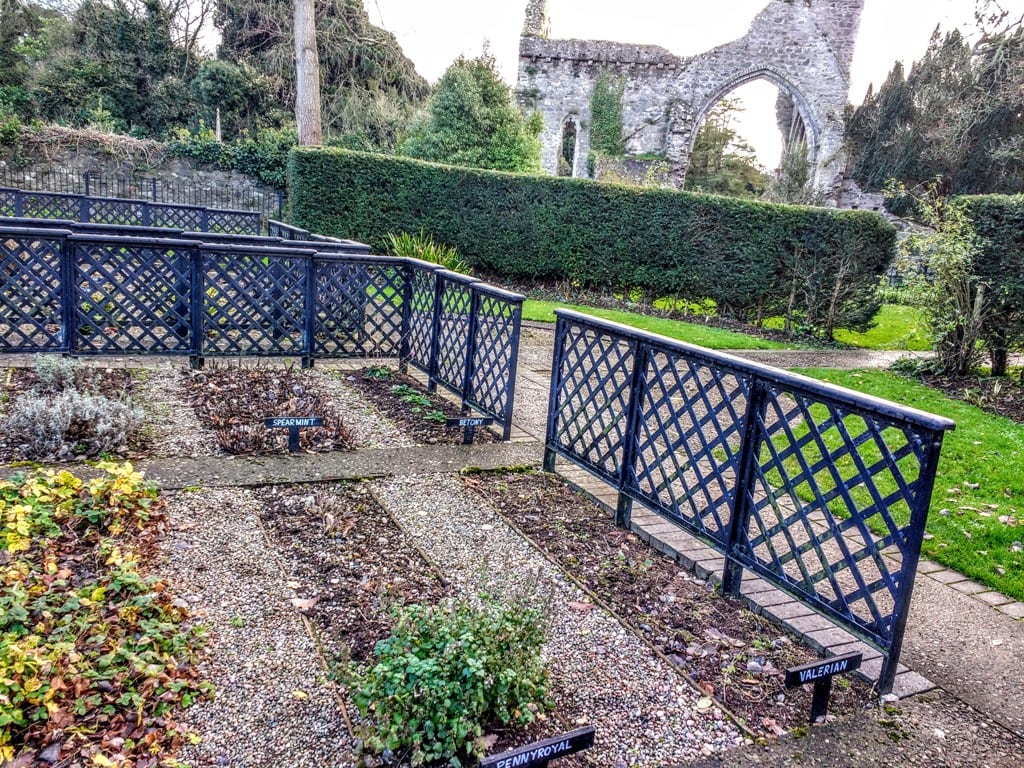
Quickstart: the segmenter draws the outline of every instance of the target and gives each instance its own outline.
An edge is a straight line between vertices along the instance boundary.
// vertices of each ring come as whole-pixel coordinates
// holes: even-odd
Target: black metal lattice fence
[[[219,182],[214,184],[190,179],[161,177],[142,174],[104,173],[63,168],[53,168],[28,172],[15,170],[9,166],[0,165],[0,186],[29,191],[91,197],[128,198],[155,203],[167,203],[187,206],[254,211],[269,217],[281,218],[285,193],[268,186]]]
[[[308,366],[316,359],[398,357],[427,372],[432,386],[440,384],[460,397],[465,411],[473,409],[494,417],[510,436],[522,297],[421,261],[349,253],[346,242],[263,242],[258,238],[220,238],[131,236],[131,228],[121,228],[114,234],[36,226],[0,227],[0,352],[56,352],[77,355],[183,355],[198,361],[214,356],[297,356]]]
[[[48,219],[127,226],[141,226],[216,233],[244,235],[259,235],[262,230],[262,215],[257,211],[234,210],[155,202],[143,200],[100,197],[74,194],[43,192],[0,187],[0,217]]]
[[[545,463],[553,471],[556,456],[567,457],[618,488],[618,522],[627,526],[634,500],[654,510],[726,555],[722,590],[738,596],[743,569],[752,571],[878,647],[885,657],[878,685],[884,693],[891,689],[895,677],[943,434],[956,426],[949,420],[803,377],[566,310],[558,310]]]

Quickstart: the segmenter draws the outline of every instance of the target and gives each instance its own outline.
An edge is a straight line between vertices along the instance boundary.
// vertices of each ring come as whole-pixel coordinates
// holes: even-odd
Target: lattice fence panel
[[[402,299],[405,281],[402,266],[387,266],[362,262],[333,260],[323,261],[317,260],[315,273],[316,313],[314,324],[314,354],[327,357],[397,357],[400,351],[402,324]]]
[[[145,244],[131,245],[98,243],[74,244],[74,301],[75,329],[72,350],[81,352],[132,353],[187,353],[192,347],[190,317],[191,253],[188,249]]]
[[[909,531],[912,507],[919,502],[922,468],[929,451],[931,433],[881,416],[824,401],[806,394],[771,386],[765,410],[758,418],[759,446],[753,487],[750,494],[751,516],[741,544],[740,557],[756,571],[769,573],[792,589],[884,641],[892,638],[895,607],[912,574],[904,572],[910,549],[919,547],[921,533]]]
[[[36,237],[32,235],[0,235],[0,349],[6,352],[55,350],[61,347],[64,333],[62,315],[61,240]]]
[[[304,338],[306,258],[203,251],[203,266],[205,291],[203,313],[203,353],[215,355],[278,355],[301,354],[305,351]]]
[[[559,369],[553,372],[553,386],[557,387],[558,408],[554,418],[554,444],[562,451],[611,482],[618,483],[621,469],[628,426],[628,411],[632,373],[636,352],[634,344],[579,325],[567,324],[562,342],[562,356]]]
[[[744,417],[749,388],[749,378],[698,361],[668,350],[651,350],[640,386],[640,412],[636,437],[636,454],[630,489],[664,514],[698,535],[709,537],[724,545],[727,541],[736,482]]]
[[[507,421],[511,416],[511,384],[514,380],[516,362],[518,322],[521,315],[521,304],[511,302],[506,298],[482,292],[480,296],[473,370],[471,381],[472,403],[482,411]]]
[[[22,192],[22,211],[21,216],[28,218],[46,218],[79,221],[81,212],[81,196],[36,192]]]
[[[437,381],[457,391],[462,391],[469,347],[473,291],[469,284],[445,280],[442,292],[440,296],[437,369],[435,373]]]
[[[131,226],[142,226],[144,222],[144,212],[146,204],[140,201],[114,199],[110,198],[88,198],[89,222]]]
[[[187,231],[202,231],[203,209],[195,207],[170,205],[155,203],[150,203],[150,226],[179,229]]]
[[[12,217],[16,216],[16,199],[17,191],[12,189],[0,188],[0,216]]]
[[[414,267],[408,271],[411,280],[407,340],[407,358],[422,369],[426,370],[430,366],[432,345],[434,306],[436,298],[436,273],[431,270]]]
[[[260,234],[262,218],[260,213],[251,212],[210,209],[208,213],[207,231],[231,234],[245,235],[249,234],[256,235]]]

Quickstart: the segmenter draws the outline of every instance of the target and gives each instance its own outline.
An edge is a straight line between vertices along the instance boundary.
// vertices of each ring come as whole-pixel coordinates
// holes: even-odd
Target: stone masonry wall
[[[745,37],[692,57],[679,57],[664,48],[602,41],[552,40],[546,37],[546,2],[531,0],[521,41],[517,96],[522,109],[539,111],[543,117],[542,164],[547,173],[556,173],[564,122],[571,117],[578,125],[573,175],[584,176],[589,148],[590,98],[598,74],[604,70],[623,81],[623,128],[629,154],[663,154],[672,166],[674,183],[681,187],[696,131],[710,109],[733,89],[759,78],[773,83],[792,102],[805,127],[811,158],[816,168],[815,180],[834,204],[845,161],[842,155],[843,115],[849,91],[849,70],[864,0],[773,0],[757,15]]]

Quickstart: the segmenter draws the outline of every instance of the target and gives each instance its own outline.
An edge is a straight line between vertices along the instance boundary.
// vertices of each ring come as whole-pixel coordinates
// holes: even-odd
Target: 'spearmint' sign
[[[287,428],[289,431],[288,451],[292,452],[296,452],[300,450],[299,436],[299,428],[322,427],[324,424],[324,417],[271,417],[265,419],[265,425],[267,429],[276,428]]]

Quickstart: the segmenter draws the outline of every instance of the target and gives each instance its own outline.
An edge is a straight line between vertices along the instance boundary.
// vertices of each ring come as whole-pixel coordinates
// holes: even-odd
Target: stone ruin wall
[[[681,187],[693,140],[703,118],[718,101],[737,87],[761,78],[779,87],[778,121],[785,137],[795,110],[801,119],[815,169],[815,181],[835,204],[845,160],[842,154],[843,115],[848,99],[850,66],[864,0],[773,0],[758,14],[744,37],[693,57],[680,57],[661,47],[599,41],[549,40],[545,0],[530,0],[521,40],[517,95],[521,108],[539,111],[543,117],[542,164],[547,173],[557,173],[564,123],[570,119],[576,123],[577,137],[572,176],[586,176],[589,149],[590,99],[597,76],[603,71],[623,81],[623,127],[628,153],[663,155],[671,166],[673,183]]]

